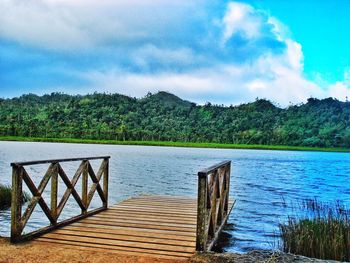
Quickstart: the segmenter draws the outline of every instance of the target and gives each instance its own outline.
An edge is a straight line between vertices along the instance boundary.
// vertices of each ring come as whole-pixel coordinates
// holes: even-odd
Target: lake
[[[304,198],[317,198],[323,201],[342,200],[345,204],[350,205],[350,154],[346,153],[275,151],[255,150],[215,149],[181,148],[137,146],[101,145],[46,143],[8,142],[0,142],[0,184],[11,184],[11,162],[58,158],[82,157],[110,155],[109,204],[113,204],[129,197],[145,193],[152,194],[182,195],[197,197],[197,172],[202,169],[224,160],[232,160],[230,196],[238,200],[229,218],[222,244],[224,251],[235,252],[246,252],[253,249],[273,249],[277,247],[275,236],[278,232],[278,224],[286,221],[289,215],[295,215],[294,211],[289,204],[295,203]],[[10,210],[0,212],[0,235],[9,237],[10,227]],[[36,209],[26,231],[35,229],[46,223],[40,209]],[[38,183],[47,166],[38,165],[28,169],[29,174],[34,177],[34,181]],[[71,216],[79,211],[69,200],[63,218]],[[79,163],[62,165],[70,174],[74,172]],[[93,162],[94,167],[98,166],[98,162]],[[97,206],[98,202],[94,201],[93,205]]]

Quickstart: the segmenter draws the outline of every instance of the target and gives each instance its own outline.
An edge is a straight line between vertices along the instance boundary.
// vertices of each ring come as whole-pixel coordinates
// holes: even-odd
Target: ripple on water
[[[228,220],[223,237],[220,241],[217,249],[233,252],[245,252],[255,249],[269,249],[277,247],[276,236],[279,224],[284,222],[295,213],[288,204],[297,203],[299,199],[319,197],[322,201],[342,200],[350,205],[350,154],[340,153],[238,150],[202,149],[162,147],[66,144],[48,143],[34,143],[0,142],[0,175],[0,183],[11,184],[11,170],[9,163],[16,161],[27,161],[33,159],[43,159],[77,157],[100,155],[111,155],[110,166],[109,199],[112,204],[132,196],[145,193],[183,195],[197,197],[197,172],[202,169],[222,160],[232,160],[231,187],[230,196],[236,199],[236,205]],[[0,235],[8,236],[10,229],[10,210],[0,211]],[[40,211],[35,211],[26,231],[30,231],[47,223]],[[68,202],[62,218],[67,218],[80,212],[79,208],[72,203]],[[30,173],[38,183],[43,173],[43,167],[30,167]],[[64,167],[71,177],[77,165],[67,163]],[[97,206],[99,202],[93,202],[93,206]]]

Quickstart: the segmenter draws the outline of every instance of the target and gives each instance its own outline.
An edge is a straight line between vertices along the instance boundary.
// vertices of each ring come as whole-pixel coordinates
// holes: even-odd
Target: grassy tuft
[[[306,200],[302,202],[304,214],[298,218],[294,217],[290,217],[287,223],[280,225],[280,230],[282,242],[282,250],[285,252],[301,255],[314,258],[323,259],[345,261],[350,261],[350,210],[345,207],[342,203],[336,202],[333,204],[323,203],[316,200]]]
[[[11,205],[11,187],[6,185],[1,185],[0,183],[0,209],[5,209],[10,207]],[[30,196],[28,193],[24,192],[23,193],[23,202],[26,202],[30,200]]]

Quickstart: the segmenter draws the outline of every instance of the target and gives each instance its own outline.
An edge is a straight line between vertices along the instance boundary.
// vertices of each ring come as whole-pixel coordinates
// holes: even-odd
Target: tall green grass
[[[1,185],[0,183],[0,209],[5,209],[10,207],[11,205],[11,187],[6,185]],[[22,202],[26,202],[30,200],[30,196],[28,193],[24,192],[23,193],[22,198],[23,198]]]
[[[323,259],[345,261],[350,261],[350,210],[341,203],[337,202],[331,204],[320,202],[316,200],[304,200],[301,204],[304,214],[298,217],[290,217],[287,223],[279,225],[282,242],[282,250],[285,252],[301,255],[314,258]]]
[[[105,140],[82,139],[72,138],[51,138],[29,137],[3,136],[0,136],[0,141],[17,141],[40,142],[47,142],[70,143],[78,143],[99,144],[122,145],[134,145],[155,146],[178,147],[206,148],[238,149],[246,149],[269,150],[277,150],[300,151],[314,151],[337,152],[350,152],[350,148],[328,148],[312,147],[298,146],[276,145],[268,145],[246,144],[233,144],[215,143],[185,142],[163,141],[127,141]]]

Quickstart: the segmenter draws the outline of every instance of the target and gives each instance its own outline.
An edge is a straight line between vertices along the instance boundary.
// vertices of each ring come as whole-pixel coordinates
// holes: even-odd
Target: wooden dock
[[[12,243],[35,238],[32,242],[49,243],[81,250],[88,250],[138,256],[144,256],[171,259],[186,259],[190,257],[197,251],[206,251],[211,249],[225,224],[235,202],[229,200],[230,162],[224,162],[198,173],[199,178],[198,189],[198,198],[171,196],[145,195],[131,198],[113,206],[107,207],[108,177],[108,157],[101,157],[103,161],[96,176],[89,163],[89,158],[78,159],[82,161],[71,181],[58,163],[64,161],[77,161],[77,159],[39,161],[40,163],[47,162],[51,164],[41,183],[36,187],[23,167],[38,162],[29,162],[12,164],[14,168],[14,176],[22,178],[33,194],[33,198],[23,216],[15,213],[20,209],[13,206],[12,235]],[[32,233],[22,235],[21,233],[36,204],[40,205],[45,213],[51,221],[51,225]],[[59,222],[58,217],[71,193],[82,209],[82,214],[74,218]],[[90,192],[87,191],[87,185],[83,183],[82,198],[75,189],[75,185],[82,173],[84,181],[89,174],[93,181]],[[51,210],[46,204],[41,195],[50,177],[55,179],[52,184]],[[57,204],[57,176],[61,176],[67,186],[67,190],[61,201]],[[87,209],[95,191],[99,193],[104,207],[91,211]],[[99,182],[104,175],[104,188],[100,187]],[[18,200],[18,193],[13,193],[14,200]],[[14,183],[21,182],[17,178],[13,178]],[[18,185],[14,184],[14,189],[20,190]]]

